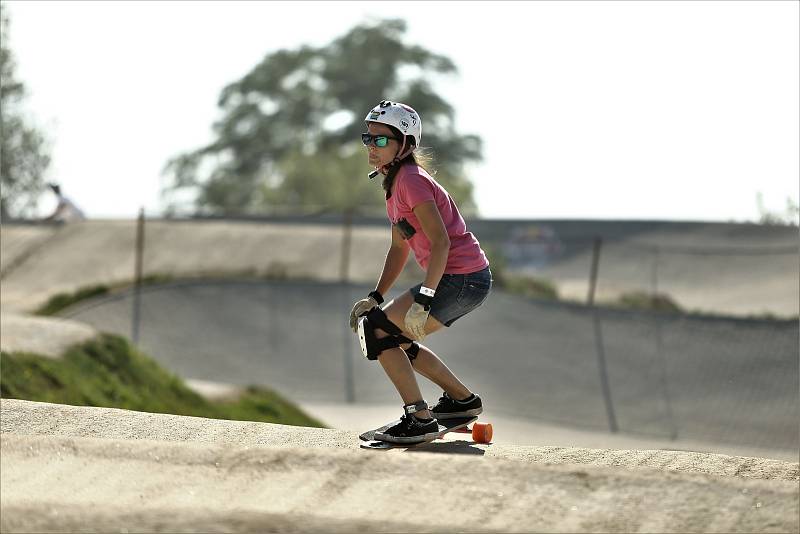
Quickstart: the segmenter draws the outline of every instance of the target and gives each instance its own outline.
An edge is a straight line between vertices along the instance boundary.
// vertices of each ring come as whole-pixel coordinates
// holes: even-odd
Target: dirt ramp
[[[517,461],[425,453],[389,455],[355,450],[248,447],[215,444],[133,441],[3,434],[2,447],[2,530],[62,529],[60,515],[65,514],[69,524],[80,530],[104,527],[116,530],[208,530],[208,522],[220,530],[251,528],[247,524],[233,525],[234,520],[274,522],[291,530],[313,530],[329,521],[344,528],[361,524],[384,526],[373,530],[398,531],[446,531],[451,530],[581,532],[738,532],[797,531],[798,510],[797,482],[769,481],[587,466],[526,464]]]
[[[342,228],[338,225],[310,224],[257,224],[241,221],[186,221],[148,220],[145,231],[144,275],[168,275],[176,278],[215,274],[266,275],[273,277],[308,278],[320,280],[338,280],[341,250]],[[3,293],[0,297],[4,308],[25,311],[34,309],[56,293],[71,292],[83,287],[131,281],[134,277],[134,257],[136,249],[136,220],[87,220],[56,228],[2,227],[2,255],[10,257],[2,262]],[[360,226],[353,229],[353,242],[360,244],[351,251],[350,281],[376,280],[390,239],[385,227]]]
[[[332,448],[349,447],[355,445],[357,433],[336,430],[242,421],[218,420],[213,419],[107,408],[86,407],[8,399],[1,399],[0,404],[0,430],[4,437],[9,434],[40,435],[58,437],[89,437],[120,440],[141,440],[189,443],[210,443],[246,446],[261,445],[273,447],[319,447]]]
[[[46,514],[41,514],[41,506],[10,506],[2,509],[10,518],[0,520],[0,528],[5,532],[160,532],[213,533],[254,532],[267,534],[278,533],[291,533],[350,534],[357,532],[401,532],[406,528],[397,522],[369,520],[363,521],[339,520],[321,518],[300,514],[271,514],[238,510],[225,512],[217,512],[212,510],[200,511],[194,508],[149,508],[143,513],[117,506],[105,506],[101,509],[91,506],[68,506],[58,503],[48,503]],[[467,528],[458,532],[485,532],[487,531]]]
[[[7,399],[0,401],[0,428],[3,434],[41,435],[59,437],[89,437],[120,440],[139,440],[280,447],[342,449],[358,449],[357,432],[238,421],[219,420],[105,408],[85,407]],[[469,455],[491,459],[513,460],[518,462],[549,465],[569,464],[628,469],[653,469],[676,472],[768,480],[799,481],[798,463],[771,459],[673,450],[631,450],[570,447],[504,445],[478,445],[455,437],[443,442],[436,442],[419,447],[417,451],[441,453],[450,455]],[[398,450],[386,454],[404,454]],[[546,441],[546,436],[539,436],[539,441]]]
[[[3,399],[2,404],[2,439],[0,443],[1,531],[313,531],[410,531],[682,532],[797,532],[799,507],[797,463],[672,451],[594,451],[586,449],[473,445],[460,437],[407,452],[397,450],[384,453],[360,450],[353,432],[58,405]]]

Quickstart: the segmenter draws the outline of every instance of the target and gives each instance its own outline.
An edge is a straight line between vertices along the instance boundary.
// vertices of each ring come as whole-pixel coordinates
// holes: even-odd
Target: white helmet
[[[400,103],[383,100],[368,113],[364,120],[367,122],[375,122],[385,124],[395,128],[405,135],[413,137],[415,144],[414,149],[419,148],[421,141],[421,120],[418,113],[414,109],[407,105]]]

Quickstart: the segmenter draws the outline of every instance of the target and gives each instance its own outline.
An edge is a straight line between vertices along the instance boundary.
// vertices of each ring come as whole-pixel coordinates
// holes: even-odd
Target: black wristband
[[[374,290],[368,294],[368,297],[370,297],[374,299],[379,305],[383,303],[384,299],[381,293],[376,290]]]
[[[425,310],[429,310],[433,299],[433,297],[425,295],[421,293],[416,293],[414,296],[414,301],[419,304],[423,306]]]

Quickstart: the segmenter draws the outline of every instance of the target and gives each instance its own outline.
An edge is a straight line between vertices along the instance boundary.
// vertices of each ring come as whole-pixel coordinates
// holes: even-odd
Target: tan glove
[[[375,307],[379,305],[377,301],[371,296],[360,300],[355,303],[350,315],[350,326],[353,332],[357,332],[358,319],[361,315],[365,314]]]
[[[430,311],[425,309],[423,305],[414,301],[406,314],[404,321],[405,325],[405,330],[413,336],[416,341],[421,341],[426,337],[425,327]]]

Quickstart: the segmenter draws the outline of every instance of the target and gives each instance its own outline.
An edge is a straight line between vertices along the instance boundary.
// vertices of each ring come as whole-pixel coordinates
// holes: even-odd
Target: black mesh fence
[[[464,381],[483,395],[488,410],[509,415],[604,431],[613,430],[670,439],[696,439],[736,445],[788,449],[798,448],[798,321],[716,318],[587,307],[575,304],[531,300],[497,290],[483,307],[425,341]],[[288,282],[206,280],[150,286],[141,293],[140,346],[180,376],[239,384],[265,384],[299,401],[334,402],[397,402],[397,394],[377,364],[364,360],[347,322],[351,302],[371,289],[367,286]],[[130,292],[82,304],[68,311],[65,315],[126,336],[130,334],[133,300]],[[441,393],[431,385],[423,384],[425,398],[434,399]]]
[[[425,341],[471,388],[481,393],[489,411],[531,420],[544,421],[588,429],[790,450],[798,449],[798,256],[795,229],[778,229],[747,225],[557,221],[477,221],[471,226],[492,258],[497,276],[522,275],[546,279],[559,289],[560,301],[526,297],[498,286],[483,307]],[[328,270],[340,274],[341,282],[209,279],[155,283],[82,303],[62,314],[131,338],[171,370],[184,377],[238,384],[263,384],[299,402],[397,403],[398,395],[378,364],[364,360],[347,322],[351,304],[375,286],[348,282],[348,252],[314,260],[329,263]],[[338,220],[305,223],[329,228],[331,239],[364,261],[358,243],[346,238],[349,225]],[[620,305],[621,299],[665,296],[680,309],[666,312]],[[265,265],[280,260],[290,241],[284,234],[280,245],[253,256]],[[421,272],[412,261],[390,297],[417,282]],[[141,244],[145,260],[134,262],[143,277],[161,274],[149,267],[146,239]],[[261,237],[242,246],[262,246],[271,242],[268,227]],[[432,401],[442,392],[424,382],[423,394]],[[386,223],[382,221],[354,221],[353,226]],[[162,233],[170,229],[167,222],[161,222]],[[157,250],[163,267],[166,255]],[[384,251],[373,251],[380,262]]]

